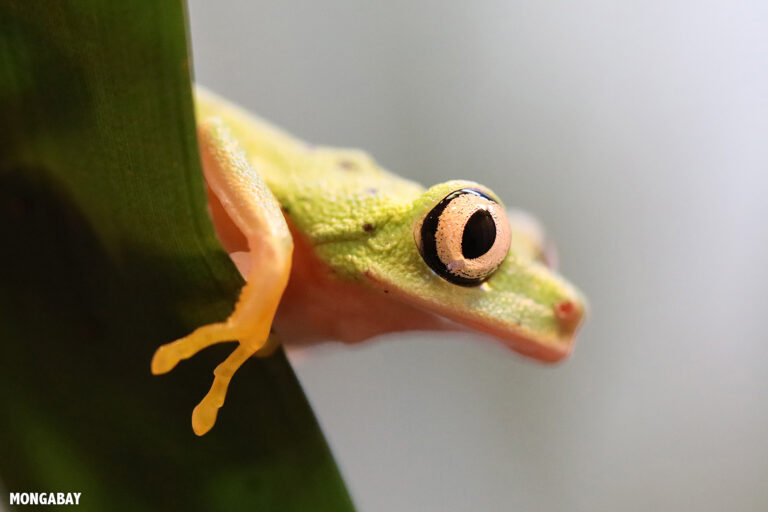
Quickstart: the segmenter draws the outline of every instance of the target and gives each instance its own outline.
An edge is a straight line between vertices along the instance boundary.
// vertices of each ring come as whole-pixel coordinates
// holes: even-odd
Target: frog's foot
[[[272,318],[245,329],[238,326],[237,316],[233,315],[227,322],[211,324],[197,329],[189,335],[162,346],[156,351],[151,364],[152,373],[157,375],[169,372],[182,360],[190,358],[198,352],[212,345],[228,341],[238,340],[238,346],[214,371],[215,378],[208,393],[192,412],[192,428],[197,435],[202,435],[208,432],[215,423],[219,408],[223,405],[229,384],[237,369],[251,356],[265,357],[271,355],[280,345],[276,337],[267,335]]]
[[[214,371],[215,378],[208,393],[192,412],[192,424],[194,432],[198,435],[206,434],[215,423],[219,408],[223,405],[229,384],[234,374],[245,361],[252,356],[266,357],[272,354],[280,345],[279,340],[271,334],[265,341],[236,335],[239,329],[227,322],[205,325],[185,337],[162,346],[156,352],[152,361],[152,373],[156,375],[166,373],[173,369],[179,361],[189,358],[208,346],[227,341],[242,339],[235,350]]]
[[[206,347],[226,341],[238,341],[238,347],[214,371],[215,378],[208,393],[193,411],[192,424],[196,435],[203,435],[214,426],[219,408],[223,405],[228,385],[237,369],[252,355],[269,355],[280,345],[270,334],[271,325],[290,274],[293,244],[288,227],[276,199],[260,179],[255,169],[222,122],[208,119],[201,124],[198,132],[203,165],[207,182],[215,197],[225,218],[218,219],[241,233],[248,245],[246,281],[232,315],[224,322],[202,326],[187,336],[162,346],[156,351],[151,364],[152,374],[169,373],[181,360],[189,358]]]

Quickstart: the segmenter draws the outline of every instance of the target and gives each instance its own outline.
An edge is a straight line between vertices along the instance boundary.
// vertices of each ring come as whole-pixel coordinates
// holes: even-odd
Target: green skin
[[[454,180],[436,185],[428,189],[383,170],[366,154],[361,151],[311,147],[198,87],[196,96],[198,119],[219,118],[228,128],[290,219],[295,230],[303,234],[319,260],[331,268],[341,279],[353,282],[362,281],[393,292],[393,300],[401,300],[507,341],[514,350],[544,361],[557,361],[569,353],[585,309],[585,300],[578,290],[540,261],[541,248],[531,244],[529,233],[515,222],[511,223],[511,248],[497,271],[480,286],[470,287],[454,285],[435,274],[422,259],[414,235],[414,229],[438,202],[453,191],[466,187],[483,188],[472,181]],[[564,303],[568,309],[565,315],[558,310]]]

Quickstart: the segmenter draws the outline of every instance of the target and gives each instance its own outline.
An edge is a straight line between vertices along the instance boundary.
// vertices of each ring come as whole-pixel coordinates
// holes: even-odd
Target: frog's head
[[[516,214],[508,216],[500,200],[487,188],[469,181],[451,181],[430,188],[391,219],[369,243],[379,253],[386,252],[389,256],[369,259],[366,277],[401,299],[462,324],[488,333],[503,340],[516,351],[543,361],[556,361],[568,355],[585,311],[585,300],[573,286],[547,266],[540,236],[532,219]]]

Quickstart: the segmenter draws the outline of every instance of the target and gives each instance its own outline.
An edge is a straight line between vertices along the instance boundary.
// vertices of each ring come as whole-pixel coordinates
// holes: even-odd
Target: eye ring
[[[414,232],[418,249],[425,263],[438,275],[451,283],[467,287],[479,285],[494,273],[505,258],[510,246],[510,232],[509,223],[504,210],[496,200],[483,191],[475,188],[465,188],[453,192],[441,200],[424,218],[421,224]]]

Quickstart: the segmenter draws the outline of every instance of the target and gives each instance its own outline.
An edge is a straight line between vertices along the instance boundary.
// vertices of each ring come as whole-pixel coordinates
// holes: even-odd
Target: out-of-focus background
[[[360,511],[657,510],[768,510],[768,177],[768,3],[757,1],[426,2],[267,1],[189,2],[196,80],[311,142],[366,148],[388,169],[428,185],[455,177],[474,179],[494,189],[508,204],[536,212],[559,244],[562,272],[583,289],[591,300],[591,314],[570,360],[553,368],[528,362],[475,335],[397,334],[355,347],[332,344],[290,354]]]

